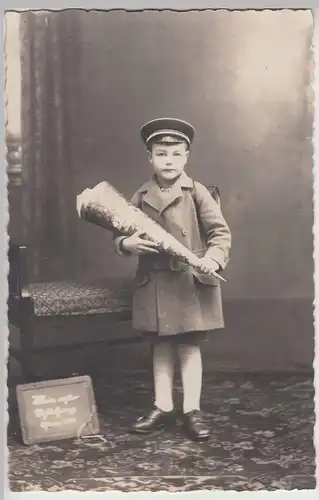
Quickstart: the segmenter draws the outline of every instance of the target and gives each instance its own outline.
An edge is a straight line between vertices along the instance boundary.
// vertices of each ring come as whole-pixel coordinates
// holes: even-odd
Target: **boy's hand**
[[[198,269],[199,271],[200,272],[204,274],[209,274],[213,271],[214,272],[218,272],[220,265],[215,261],[206,257],[204,257],[200,259],[201,263]]]
[[[123,239],[122,244],[123,250],[133,254],[140,255],[151,253],[159,254],[159,252],[157,244],[142,238],[144,232],[136,232],[131,236]]]

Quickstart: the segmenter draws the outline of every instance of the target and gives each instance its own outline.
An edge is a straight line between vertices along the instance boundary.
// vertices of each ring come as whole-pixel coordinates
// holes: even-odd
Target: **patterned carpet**
[[[12,412],[8,433],[10,489],[14,491],[58,491],[65,490],[88,491],[103,491],[116,490],[125,492],[152,491],[233,490],[240,490],[315,489],[315,454],[313,444],[313,429],[314,423],[313,380],[301,376],[277,375],[205,375],[202,406],[207,422],[211,429],[212,436],[209,442],[201,444],[192,443],[183,433],[178,418],[175,426],[152,437],[142,437],[131,435],[128,431],[130,425],[150,404],[150,383],[146,373],[115,375],[113,380],[95,380],[94,385],[102,431],[106,442],[91,447],[85,442],[74,439],[26,447],[19,442],[16,413]],[[178,405],[182,401],[179,386],[175,397]]]

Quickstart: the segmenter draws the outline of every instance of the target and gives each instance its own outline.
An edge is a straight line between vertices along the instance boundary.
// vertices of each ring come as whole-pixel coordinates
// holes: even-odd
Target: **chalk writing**
[[[71,394],[65,395],[67,396],[62,396],[58,398],[54,398],[47,396],[44,394],[40,395],[32,395],[32,404],[35,406],[50,404],[53,404],[58,402],[61,403],[68,404],[69,402],[77,400],[80,396],[79,395],[75,396]]]
[[[58,406],[57,407],[44,409],[38,408],[34,411],[36,417],[45,420],[50,416],[54,416],[58,418],[63,414],[67,413],[73,416],[76,412],[76,407],[66,408],[62,408]]]
[[[69,418],[64,420],[55,422],[48,422],[44,421],[40,423],[40,427],[44,429],[47,432],[49,428],[60,427],[66,424],[68,424],[76,422],[76,418]]]
[[[57,401],[66,404],[70,403],[69,402],[77,400],[80,396],[79,395],[75,396],[71,394],[66,395],[68,396],[63,396],[59,397]]]
[[[38,405],[42,405],[56,403],[56,399],[55,398],[51,398],[45,395],[32,395],[32,404],[36,406]]]
[[[40,423],[40,427],[45,429],[46,431],[50,428],[55,427],[59,427],[61,426],[61,422],[57,421],[59,422],[42,422]]]

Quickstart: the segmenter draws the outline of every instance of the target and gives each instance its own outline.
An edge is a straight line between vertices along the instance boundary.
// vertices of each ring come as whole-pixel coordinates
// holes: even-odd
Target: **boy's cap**
[[[195,131],[194,127],[189,123],[185,121],[179,119],[171,118],[159,118],[150,121],[144,124],[141,130],[141,134],[143,142],[147,145],[150,140],[160,136],[174,137],[181,140],[186,141],[189,146],[192,142],[194,137]]]

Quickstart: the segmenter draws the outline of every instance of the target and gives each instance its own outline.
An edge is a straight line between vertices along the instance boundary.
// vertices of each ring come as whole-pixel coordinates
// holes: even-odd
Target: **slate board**
[[[53,380],[18,385],[16,389],[19,415],[23,442],[28,445],[45,442],[97,434],[100,430],[91,378],[86,376],[63,379]]]

